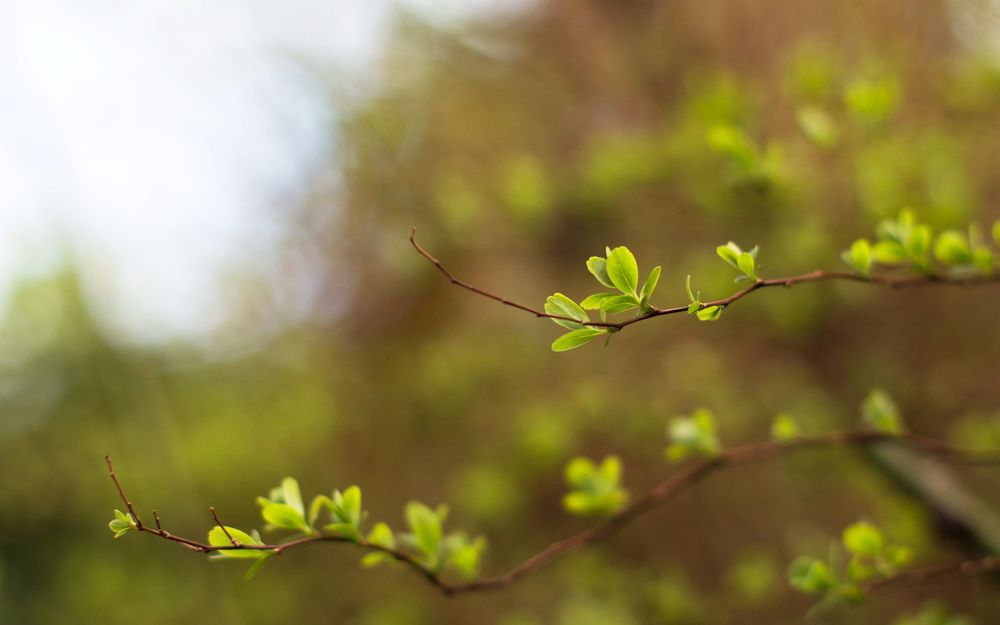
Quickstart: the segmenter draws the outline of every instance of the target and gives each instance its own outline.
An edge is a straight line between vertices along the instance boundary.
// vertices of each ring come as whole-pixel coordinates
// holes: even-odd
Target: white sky
[[[83,275],[88,293],[105,322],[137,340],[206,335],[225,315],[216,290],[218,275],[236,264],[266,266],[279,236],[275,215],[295,205],[296,193],[330,149],[329,77],[350,81],[376,58],[390,27],[391,0],[6,0],[0,3],[0,312],[17,278],[53,271],[68,251]],[[526,1],[452,0],[407,1],[434,18],[450,19],[472,12],[523,7]],[[306,68],[319,68],[323,76],[312,76]]]

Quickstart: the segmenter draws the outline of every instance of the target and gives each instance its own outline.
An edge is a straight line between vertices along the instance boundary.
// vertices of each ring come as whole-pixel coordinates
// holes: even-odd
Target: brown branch
[[[106,453],[105,458],[109,473],[109,475],[115,486],[130,515],[135,522],[137,529],[141,530],[145,529],[139,517],[135,511],[132,503],[126,495],[114,471],[109,453]]]
[[[556,542],[529,558],[505,574],[489,578],[483,578],[456,588],[456,592],[507,587],[521,577],[535,571],[568,552],[607,538],[637,518],[656,508],[663,506],[676,496],[718,469],[755,462],[805,448],[828,447],[862,447],[896,440],[922,453],[964,461],[1000,463],[1000,459],[967,453],[935,440],[916,436],[899,437],[879,432],[860,431],[835,433],[803,438],[787,442],[769,441],[730,448],[713,457],[689,463],[615,516],[598,525]]]
[[[698,310],[715,306],[726,307],[758,290],[771,287],[790,287],[800,284],[824,281],[847,281],[871,284],[892,288],[905,288],[938,285],[971,286],[1000,282],[1000,274],[964,276],[951,276],[935,274],[906,275],[902,276],[884,275],[863,276],[855,273],[817,270],[812,272],[783,278],[759,279],[727,297],[700,303]],[[575,318],[553,314],[518,303],[477,287],[454,276],[443,264],[416,241],[416,229],[412,228],[409,240],[417,252],[431,263],[453,284],[481,296],[529,313],[537,317],[569,321],[587,326],[617,331],[635,323],[657,317],[690,312],[688,304],[664,308],[651,307],[650,311],[634,318],[619,322],[598,321],[582,322]]]
[[[283,543],[269,544],[243,544],[233,538],[227,528],[219,519],[213,506],[210,510],[216,524],[221,527],[230,541],[231,545],[214,545],[172,534],[162,528],[158,514],[154,510],[154,517],[158,523],[156,529],[141,524],[130,500],[127,496],[113,468],[110,455],[106,454],[105,459],[110,476],[123,502],[136,523],[136,530],[154,535],[201,553],[208,554],[215,552],[235,550],[246,550],[269,551],[279,555],[287,549],[307,544],[321,542],[350,543],[372,551],[381,552],[414,569],[445,595],[453,595],[454,587],[441,579],[435,572],[425,568],[412,556],[406,552],[369,543],[363,539],[356,541],[343,537],[319,534],[301,537]]]
[[[861,590],[865,593],[898,587],[908,587],[930,583],[957,576],[972,576],[1000,572],[1000,557],[994,556],[989,556],[976,560],[967,560],[961,562],[900,572],[892,577],[871,582],[863,585]]]
[[[234,547],[240,547],[240,543],[232,536],[228,529],[220,520],[218,516],[214,507],[210,507],[209,509],[213,519],[219,528],[221,528],[225,535],[229,540]]]
[[[288,549],[316,542],[352,543],[361,548],[384,553],[413,569],[446,596],[470,592],[504,588],[574,550],[603,540],[650,511],[660,507],[716,470],[763,460],[808,448],[824,448],[865,447],[879,443],[902,444],[918,452],[961,462],[1000,464],[1000,457],[985,456],[956,449],[936,440],[914,435],[897,436],[874,431],[840,432],[801,438],[786,442],[767,441],[729,448],[712,457],[688,463],[616,515],[597,525],[550,544],[506,573],[465,583],[449,583],[436,572],[425,568],[408,552],[335,536],[317,534],[298,538],[282,543],[253,545],[237,543],[212,511],[214,519],[230,539],[232,545],[212,545],[174,535],[159,527],[154,529],[137,524],[137,529],[183,545],[201,553],[245,549],[269,551],[279,555]],[[110,458],[106,456],[109,472],[121,498],[134,517],[134,510],[112,469]]]
[[[569,317],[550,314],[542,310],[535,309],[528,306],[511,301],[497,295],[481,289],[456,277],[442,265],[440,261],[433,256],[416,241],[416,229],[412,228],[409,240],[418,253],[435,266],[451,283],[478,295],[491,299],[500,303],[532,314],[536,317],[571,321],[579,324],[579,320]],[[605,322],[595,322],[586,324],[591,326],[617,328],[620,324]]]

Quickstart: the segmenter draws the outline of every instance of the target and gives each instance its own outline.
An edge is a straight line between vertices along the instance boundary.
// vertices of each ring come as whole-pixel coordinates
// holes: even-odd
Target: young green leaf
[[[940,262],[947,265],[968,265],[973,263],[973,254],[967,237],[961,232],[953,230],[948,230],[939,234],[934,245],[934,256]]]
[[[305,511],[298,483],[294,478],[287,477],[282,480],[281,486],[283,498],[283,502],[298,512],[300,516],[305,517]]]
[[[931,252],[932,231],[929,226],[922,224],[918,224],[911,229],[910,235],[906,241],[906,248],[915,264],[920,265],[925,262]]]
[[[262,567],[269,557],[273,556],[274,552],[262,552],[262,555],[258,556],[256,560],[246,572],[244,575],[244,580],[249,581],[253,579]]]
[[[973,258],[972,263],[979,271],[986,275],[992,275],[996,271],[994,255],[993,251],[986,247],[981,246],[973,248],[972,253]]]
[[[691,276],[689,273],[686,278],[685,284],[686,292],[688,296],[689,302],[694,303],[698,302],[700,298],[700,291],[696,296],[693,291],[691,283]]]
[[[387,524],[383,522],[377,522],[365,538],[365,542],[372,545],[388,549],[396,549],[397,545],[395,536]],[[361,566],[368,568],[386,562],[390,562],[393,560],[392,556],[384,552],[378,551],[374,551],[363,556],[361,560]]]
[[[370,544],[389,549],[396,549],[396,544],[395,537],[390,528],[385,522],[378,522],[373,527],[366,537],[366,541]]]
[[[874,558],[880,555],[884,546],[884,541],[880,530],[872,524],[865,522],[857,522],[847,527],[843,532],[842,541],[847,550],[854,555]]]
[[[799,425],[793,417],[787,414],[780,414],[775,417],[771,427],[771,439],[780,442],[786,442],[791,441],[801,436]]]
[[[557,352],[567,351],[578,347],[588,342],[597,336],[608,333],[604,329],[585,327],[563,334],[554,341],[551,346],[552,351]]]
[[[599,466],[589,459],[581,457],[574,458],[565,466],[564,475],[567,484],[572,490],[563,497],[564,510],[575,515],[596,515],[605,516],[612,515],[620,511],[628,501],[628,492],[620,486],[622,471],[620,458],[608,455]]]
[[[361,499],[361,491],[359,487],[355,486],[350,486],[342,493],[338,490],[333,491],[333,511],[335,519],[340,522],[348,524],[356,528],[360,528],[362,518]]]
[[[718,256],[726,262],[736,268],[739,268],[738,262],[738,258],[742,251],[734,242],[730,241],[726,245],[718,246],[716,249]]]
[[[604,299],[601,304],[600,309],[603,312],[609,314],[631,310],[639,307],[639,302],[634,295],[617,295]]]
[[[391,562],[394,559],[389,554],[382,552],[373,552],[363,555],[360,562],[363,568],[370,568],[387,562]]]
[[[328,497],[324,495],[315,496],[310,505],[308,523],[311,526],[315,525],[318,518],[323,509],[333,510],[333,501]]]
[[[614,293],[599,293],[593,294],[584,299],[580,304],[583,309],[590,310],[595,310],[600,309],[603,302],[608,299],[621,296],[616,292]]]
[[[667,459],[676,462],[693,455],[715,456],[719,453],[720,445],[716,435],[715,418],[711,411],[702,408],[697,410],[690,416],[683,416],[672,419],[667,428],[667,436],[670,442],[666,452]]]
[[[875,244],[872,250],[874,260],[879,263],[885,265],[893,265],[907,262],[909,258],[907,251],[902,244],[894,240],[881,240]]]
[[[839,138],[839,129],[830,115],[821,108],[814,106],[806,106],[798,110],[796,117],[799,128],[808,139],[821,147],[828,148],[835,146]]]
[[[614,455],[605,457],[598,470],[601,479],[612,484],[619,484],[622,473],[622,466],[620,458]]]
[[[843,260],[859,274],[866,277],[870,275],[871,268],[873,261],[872,249],[870,243],[865,239],[857,239],[851,246],[849,250],[843,252],[842,256]]]
[[[741,252],[737,258],[737,266],[750,280],[756,282],[758,278],[757,277],[755,263],[755,257],[747,252]]]
[[[361,538],[360,532],[356,526],[350,523],[337,521],[326,525],[322,529],[329,534],[356,542],[359,542]]]
[[[109,522],[109,528],[114,534],[115,539],[136,528],[136,524],[130,514],[123,513],[121,510],[116,509],[114,510],[115,518]]]
[[[839,584],[833,571],[827,563],[819,559],[804,557],[798,557],[789,567],[788,576],[790,584],[799,591],[810,594],[826,594],[835,588]]]
[[[614,286],[624,293],[635,295],[638,282],[638,266],[635,258],[628,248],[620,246],[611,250],[608,256],[606,266],[607,274]]]
[[[478,574],[481,556],[486,547],[486,540],[482,537],[478,537],[474,540],[470,541],[464,532],[455,532],[445,537],[446,565],[457,571],[464,580],[473,580]]]
[[[607,260],[593,255],[586,263],[588,269],[601,284],[607,287],[615,288],[615,284],[611,280],[608,274],[607,267]]]
[[[884,560],[892,570],[891,574],[900,567],[904,566],[910,562],[913,556],[913,550],[909,547],[897,545],[889,545],[884,549],[883,554]]]
[[[877,388],[871,391],[862,404],[862,416],[866,422],[878,431],[894,435],[901,435],[905,430],[897,405],[884,390]]]
[[[713,321],[718,319],[721,315],[723,308],[722,306],[714,305],[697,310],[696,313],[697,318],[702,321]]]
[[[234,545],[229,536],[239,545],[261,545],[261,541],[239,529],[227,526],[224,531],[222,527],[215,526],[208,533],[208,545],[225,547]],[[269,553],[265,550],[251,549],[226,549],[215,552],[218,557],[232,558],[253,559],[264,557]]]
[[[552,319],[556,324],[571,330],[582,328],[582,324],[590,321],[589,317],[585,311],[575,302],[566,296],[560,293],[556,293],[548,297],[544,308],[547,314],[567,317],[578,320],[577,322],[564,319]]]
[[[657,285],[661,274],[661,267],[656,265],[650,272],[641,290],[640,297],[641,302],[645,305],[648,305],[649,300]]]
[[[706,139],[709,146],[715,151],[728,157],[733,164],[744,172],[750,172],[754,167],[759,159],[758,148],[744,130],[730,124],[716,124],[709,129]]]
[[[998,246],[1000,246],[1000,219],[994,222],[992,229],[992,236],[994,243]]]
[[[271,529],[288,529],[308,533],[312,531],[311,527],[307,524],[303,515],[299,510],[285,503],[270,503],[262,508],[261,515],[269,524]]]
[[[441,520],[436,513],[423,503],[412,501],[406,505],[405,514],[410,529],[413,534],[417,546],[426,556],[436,556],[442,536]]]
[[[564,470],[564,476],[568,485],[574,488],[582,488],[589,484],[593,477],[597,469],[593,461],[588,458],[582,457],[575,457],[568,462]]]

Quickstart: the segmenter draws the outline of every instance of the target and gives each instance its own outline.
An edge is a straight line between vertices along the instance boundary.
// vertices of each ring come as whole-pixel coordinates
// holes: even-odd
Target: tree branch
[[[224,529],[232,545],[213,545],[175,535],[161,528],[157,514],[157,530],[141,524],[115,473],[109,456],[105,457],[110,476],[122,500],[135,520],[137,529],[183,545],[188,548],[205,554],[227,550],[260,550],[280,554],[289,549],[316,542],[350,543],[367,550],[384,553],[414,570],[446,596],[464,593],[504,588],[574,550],[603,540],[645,514],[664,505],[717,470],[759,461],[810,448],[861,448],[879,444],[900,444],[921,453],[961,462],[989,464],[1000,464],[1000,457],[986,456],[957,449],[939,441],[916,435],[897,436],[873,431],[839,432],[800,438],[785,442],[767,441],[729,448],[712,457],[690,462],[617,514],[597,525],[550,544],[506,573],[465,583],[452,583],[443,579],[438,572],[427,569],[407,552],[372,544],[363,539],[357,540],[318,533],[275,544],[242,544],[232,538],[212,509],[215,522]],[[943,569],[958,569],[962,572],[998,570],[998,562],[984,561],[971,563],[960,563]],[[917,570],[898,575],[893,580],[905,577],[917,580],[924,576],[935,577],[934,570]],[[871,589],[876,589],[892,580],[871,584]]]
[[[907,587],[935,582],[951,577],[960,576],[972,576],[1000,572],[1000,557],[994,556],[990,556],[975,560],[970,560],[932,567],[903,571],[890,578],[879,580],[863,585],[862,589],[864,593],[898,587]]]
[[[895,289],[938,285],[973,286],[1000,282],[1000,274],[986,275],[954,276],[930,274],[906,275],[902,276],[884,275],[864,276],[856,273],[818,270],[812,272],[783,278],[760,279],[725,298],[702,302],[696,310],[717,306],[724,308],[758,290],[771,287],[790,287],[805,283],[827,281],[847,281],[871,284]],[[416,229],[412,228],[409,240],[417,252],[435,266],[451,283],[475,294],[532,314],[537,317],[568,321],[591,327],[604,328],[616,331],[638,322],[661,316],[691,312],[687,304],[665,308],[650,307],[650,312],[619,322],[598,321],[584,322],[571,317],[556,315],[518,303],[477,287],[454,276],[443,264],[416,241]]]

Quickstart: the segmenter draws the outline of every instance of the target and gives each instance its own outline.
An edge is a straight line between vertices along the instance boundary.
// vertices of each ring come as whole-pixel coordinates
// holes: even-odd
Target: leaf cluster
[[[566,466],[564,472],[565,480],[570,490],[563,498],[563,508],[571,514],[583,516],[610,516],[619,512],[627,503],[629,498],[628,493],[621,485],[622,473],[622,464],[618,456],[608,456],[598,465],[588,458],[580,457],[573,458]]]
[[[920,273],[931,275],[938,274],[938,267],[955,275],[994,275],[996,256],[981,232],[975,225],[970,225],[965,232],[952,229],[943,231],[935,235],[930,225],[919,222],[911,210],[903,210],[896,219],[886,219],[879,223],[876,229],[876,240],[872,242],[862,238],[853,242],[849,249],[842,253],[842,259],[860,275],[869,278],[874,264],[892,267],[908,267]],[[1000,247],[1000,220],[992,226],[992,237],[996,245]]]
[[[404,509],[408,531],[394,533],[386,523],[378,522],[365,534],[365,524],[368,514],[362,507],[362,491],[357,485],[342,490],[333,490],[330,496],[321,494],[313,497],[307,510],[299,486],[295,478],[285,477],[279,486],[257,499],[265,525],[264,530],[270,532],[290,532],[285,539],[312,538],[327,538],[358,544],[371,550],[361,560],[366,568],[407,555],[420,567],[437,575],[446,567],[469,580],[478,574],[481,557],[487,543],[481,536],[473,539],[464,531],[444,532],[443,528],[448,512],[447,506],[430,507],[417,501],[410,501]],[[209,556],[218,559],[255,560],[247,575],[249,580],[266,560],[280,552],[282,544],[265,544],[256,528],[248,532],[234,527],[217,525],[208,532],[208,545],[217,548]],[[138,526],[131,515],[115,510],[115,517],[108,525],[117,538]]]
[[[848,557],[844,563],[843,553],[838,545],[832,543],[827,559],[804,556],[797,557],[788,568],[788,579],[792,587],[806,594],[822,595],[828,601],[844,600],[857,601],[863,597],[862,584],[877,579],[892,579],[900,569],[912,559],[912,550],[906,546],[887,544],[880,529],[868,521],[860,521],[845,528],[841,537],[841,545]]]
[[[666,458],[672,462],[678,462],[696,455],[713,457],[719,454],[721,447],[716,432],[715,416],[710,410],[703,408],[695,410],[691,416],[678,416],[671,420],[667,427],[667,437],[670,442],[665,452]]]
[[[587,310],[597,310],[603,323],[609,314],[634,311],[637,316],[647,314],[653,311],[650,299],[658,283],[661,272],[661,266],[654,267],[640,288],[638,264],[628,247],[620,246],[613,249],[608,246],[605,258],[593,256],[586,263],[588,269],[602,286],[616,290],[599,292],[588,296],[578,304],[560,292],[548,297],[544,308],[547,313],[570,319],[552,319],[556,324],[571,331],[556,339],[552,345],[553,351],[566,351],[580,346],[601,335],[611,335],[613,328],[586,326],[591,320]]]

